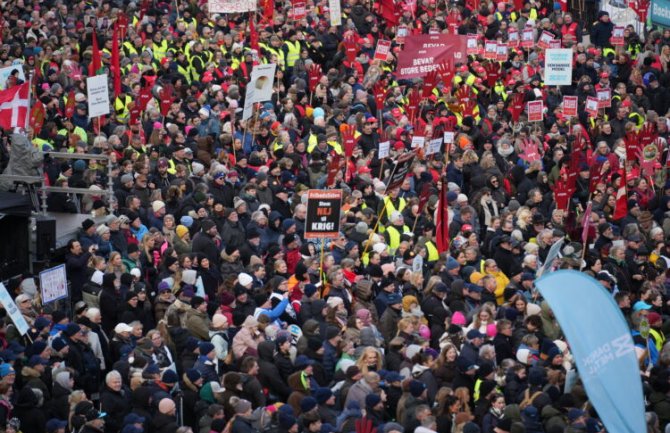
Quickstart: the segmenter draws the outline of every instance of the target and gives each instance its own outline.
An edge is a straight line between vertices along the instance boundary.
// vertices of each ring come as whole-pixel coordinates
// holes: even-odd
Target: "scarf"
[[[496,202],[489,197],[484,196],[480,199],[480,204],[484,213],[484,225],[489,228],[492,224],[492,217],[499,217],[499,212],[498,207]]]

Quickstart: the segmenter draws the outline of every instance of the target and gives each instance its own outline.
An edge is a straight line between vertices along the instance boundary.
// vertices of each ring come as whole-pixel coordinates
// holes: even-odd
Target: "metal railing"
[[[111,201],[114,199],[112,167],[108,162],[107,167],[108,182],[106,190],[92,190],[84,188],[79,188],[47,186],[44,185],[44,178],[41,176],[28,176],[0,174],[0,178],[13,182],[15,184],[27,186],[33,206],[36,212],[40,210],[43,215],[46,215],[48,207],[47,202],[48,192],[59,193],[74,194],[73,199],[77,208],[78,213],[81,213],[81,206],[77,194],[86,195],[100,195],[109,196]],[[105,160],[110,161],[112,157],[102,154],[78,154],[63,152],[50,151],[43,153],[57,159],[74,159],[97,160]],[[38,198],[37,193],[41,193]]]

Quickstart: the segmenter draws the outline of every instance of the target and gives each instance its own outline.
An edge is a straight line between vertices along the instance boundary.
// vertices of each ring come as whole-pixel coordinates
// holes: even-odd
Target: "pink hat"
[[[425,324],[421,324],[418,332],[420,336],[426,340],[430,340],[431,334],[430,329]]]
[[[451,323],[456,325],[463,326],[466,324],[466,320],[464,316],[461,312],[458,311],[453,314]]]
[[[492,338],[496,336],[497,332],[497,328],[495,324],[488,324],[486,328],[486,333],[488,337]]]
[[[153,124],[153,128],[156,129],[161,129],[162,127],[162,123],[160,122],[154,122]]]
[[[190,131],[191,130],[195,127],[191,125],[189,125],[185,127],[185,133],[188,135]]]

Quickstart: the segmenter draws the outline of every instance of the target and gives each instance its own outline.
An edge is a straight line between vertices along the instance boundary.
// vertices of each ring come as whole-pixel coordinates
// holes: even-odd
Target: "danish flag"
[[[17,127],[25,127],[29,116],[30,108],[30,85],[27,81],[26,83],[12,87],[6,90],[0,92],[0,128],[9,129]]]

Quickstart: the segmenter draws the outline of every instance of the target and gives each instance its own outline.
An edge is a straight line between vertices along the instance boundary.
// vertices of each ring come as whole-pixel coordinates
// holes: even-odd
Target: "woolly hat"
[[[314,397],[308,396],[302,399],[300,403],[301,412],[304,413],[308,412],[312,410],[318,406],[317,400]]]
[[[180,239],[184,237],[189,231],[187,227],[183,225],[178,225],[175,230],[175,231],[177,235]]]
[[[329,398],[330,399],[333,395],[333,393],[330,388],[324,387],[320,387],[315,391],[314,396],[318,404],[325,404]]]
[[[426,386],[424,383],[417,380],[412,380],[409,385],[410,394],[416,398],[417,398],[421,396],[426,388]]]

